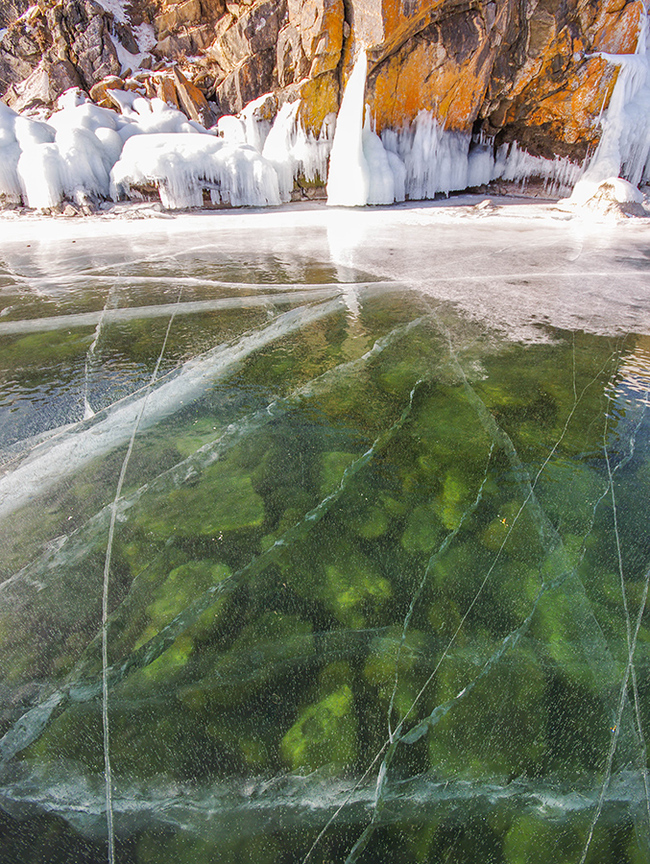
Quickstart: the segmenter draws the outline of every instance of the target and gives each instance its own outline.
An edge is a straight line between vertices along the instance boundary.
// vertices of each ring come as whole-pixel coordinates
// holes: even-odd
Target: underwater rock
[[[210,560],[190,561],[174,569],[152,594],[151,602],[145,610],[150,623],[133,647],[136,649],[155,635],[166,625],[189,606],[197,598],[209,588],[218,584],[229,577],[231,571],[226,565]],[[216,612],[212,608],[209,612],[209,620],[213,620]],[[196,624],[193,632],[196,633]]]
[[[218,462],[206,469],[196,485],[182,487],[171,492],[162,506],[142,515],[142,527],[163,539],[173,535],[181,537],[216,537],[226,532],[260,527],[264,519],[264,508],[262,498],[254,491],[250,476],[236,465],[228,462]]]
[[[351,529],[362,538],[368,540],[373,540],[384,535],[388,529],[389,523],[389,518],[385,510],[378,506],[370,505],[358,510],[350,523]]]
[[[404,549],[408,552],[431,553],[441,540],[443,535],[443,528],[438,517],[437,510],[433,505],[421,505],[412,510],[408,517],[405,530],[402,536],[401,543]]]
[[[422,680],[418,677],[416,668],[426,649],[426,638],[424,633],[413,628],[409,629],[403,639],[403,628],[394,625],[384,635],[373,640],[363,671],[364,676],[369,683],[377,687],[378,695],[385,709],[389,706],[394,691],[394,709],[400,721],[408,712],[411,719],[418,718],[418,710],[412,710],[416,698],[422,686]]]
[[[243,629],[226,653],[205,650],[196,670],[197,684],[183,691],[181,699],[187,703],[190,693],[201,694],[210,711],[218,711],[220,706],[232,706],[240,703],[269,686],[270,682],[289,676],[295,668],[308,662],[315,650],[312,624],[293,615],[284,615],[272,610],[264,614]]]
[[[505,835],[503,844],[505,864],[523,864],[533,859],[540,864],[557,864],[581,859],[584,848],[584,835],[588,829],[585,824],[580,832],[577,826],[569,826],[560,821],[554,824],[535,815],[527,814],[516,819]],[[596,864],[600,861],[609,860],[613,838],[608,838],[606,830],[602,826],[597,826],[592,837],[588,853],[584,860],[590,864]]]
[[[439,776],[488,777],[498,775],[515,775],[534,772],[547,748],[547,711],[545,703],[546,678],[541,665],[532,652],[519,648],[513,650],[476,685],[466,698],[459,700],[429,733],[429,749],[431,768]],[[482,664],[466,659],[458,653],[444,660],[438,673],[436,683],[436,703],[441,704],[461,693],[479,673]]]
[[[311,601],[319,602],[343,624],[352,629],[364,628],[369,618],[374,619],[381,614],[382,607],[393,593],[389,580],[382,576],[373,562],[356,545],[351,539],[340,537],[336,545],[328,543],[322,546],[317,558],[306,549],[297,549],[287,555],[280,563],[284,578],[297,594]]]
[[[346,469],[358,458],[359,454],[337,451],[331,451],[323,454],[321,458],[321,477],[320,492],[323,497],[328,496],[338,489],[345,473]]]
[[[281,744],[281,755],[293,770],[313,771],[326,766],[339,770],[352,767],[357,755],[357,723],[352,690],[349,684],[344,683],[318,701],[303,708],[295,722],[283,737]]]
[[[540,552],[540,545],[537,528],[529,512],[530,506],[526,507],[523,502],[514,500],[506,503],[501,506],[499,514],[488,526],[483,533],[481,539],[482,544],[489,550],[493,552],[499,552],[502,548],[508,555],[524,561],[535,560]]]
[[[150,831],[145,833],[139,838],[136,849],[136,864],[197,864],[217,860],[226,864],[273,864],[282,856],[281,848],[273,837],[264,835],[235,840],[229,843],[223,840],[213,841],[181,832],[174,835],[161,832]]]

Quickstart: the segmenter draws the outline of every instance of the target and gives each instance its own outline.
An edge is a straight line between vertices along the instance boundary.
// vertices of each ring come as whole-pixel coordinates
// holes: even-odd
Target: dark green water
[[[650,627],[645,610],[650,559],[647,513],[650,488],[650,361],[645,336],[605,337],[545,328],[538,344],[515,344],[416,292],[349,273],[359,287],[337,285],[336,270],[319,260],[266,258],[225,266],[198,255],[181,263],[182,282],[160,264],[131,262],[113,281],[92,269],[63,292],[31,292],[7,274],[0,331],[2,478],[0,622],[0,861],[4,864],[82,864],[107,861],[106,752],[110,762],[116,860],[123,864],[207,864],[211,862],[449,862],[455,864],[646,864],[650,860],[646,736],[650,719]],[[102,592],[107,591],[106,694],[102,692]],[[106,558],[112,504],[125,466],[109,564]],[[231,298],[241,302],[209,310],[197,305]],[[114,310],[141,309],[121,319]]]

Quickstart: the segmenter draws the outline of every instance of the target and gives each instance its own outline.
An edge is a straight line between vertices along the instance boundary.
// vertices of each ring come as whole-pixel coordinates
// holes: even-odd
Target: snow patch
[[[128,23],[128,17],[125,8],[127,4],[124,0],[97,0],[98,4],[107,12],[113,15],[116,22],[121,24]]]
[[[141,51],[137,54],[133,54],[127,50],[117,37],[110,33],[109,35],[115,49],[118,59],[121,65],[121,74],[123,74],[128,70],[136,70],[140,68],[141,64],[145,57],[150,56],[148,52]]]
[[[582,211],[583,215],[591,214],[597,217],[623,218],[634,217],[646,217],[650,214],[644,208],[644,197],[638,188],[629,182],[619,177],[610,177],[598,184],[588,182],[581,185],[577,192],[568,199],[564,199],[560,204],[567,204]]]
[[[151,24],[143,23],[134,28],[132,25],[132,31],[141,53],[146,55],[154,48],[157,43],[157,40],[153,26]]]

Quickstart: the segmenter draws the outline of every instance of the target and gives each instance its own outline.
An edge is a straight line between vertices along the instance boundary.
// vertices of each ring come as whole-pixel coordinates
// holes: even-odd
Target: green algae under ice
[[[650,418],[646,412],[650,376],[645,335],[610,336],[540,327],[536,343],[511,341],[449,304],[431,305],[418,292],[346,271],[359,284],[352,304],[330,265],[308,257],[284,264],[268,257],[232,270],[199,254],[183,260],[186,308],[170,290],[165,266],[134,260],[122,268],[151,284],[121,291],[120,308],[137,310],[116,323],[37,330],[48,317],[101,311],[101,297],[79,296],[12,294],[12,322],[24,303],[35,332],[0,334],[0,357],[5,379],[0,537],[3,581],[0,590],[0,860],[5,864],[92,864],[106,860],[110,830],[119,864],[290,864],[294,862],[453,862],[457,864],[648,864],[650,860],[646,737],[650,720],[650,625],[645,609],[650,563]],[[200,280],[221,280],[218,298],[239,297],[227,312],[196,309],[217,291]],[[162,302],[170,308],[150,327],[146,320]],[[262,282],[265,304],[245,304]],[[107,828],[107,764],[113,828]]]

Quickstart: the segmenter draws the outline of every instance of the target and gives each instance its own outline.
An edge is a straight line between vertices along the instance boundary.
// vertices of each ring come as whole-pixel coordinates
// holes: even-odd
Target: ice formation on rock
[[[298,117],[300,102],[286,103],[280,110],[266,138],[262,151],[262,156],[271,163],[277,172],[282,201],[289,201],[296,177],[303,177],[309,184],[327,176],[327,167],[331,146],[331,130],[333,122],[326,122],[318,139],[306,133]],[[247,128],[247,141],[252,144],[251,135]]]
[[[533,156],[513,145],[501,147],[495,156],[491,142],[473,139],[471,135],[445,130],[429,111],[421,110],[412,126],[398,131],[387,129],[379,136],[373,132],[367,110],[364,121],[366,56],[363,50],[357,59],[345,91],[338,117],[332,150],[327,188],[329,205],[360,206],[367,204],[390,204],[396,201],[431,199],[440,193],[446,194],[486,184],[497,178],[523,182],[531,176],[544,180],[550,190],[570,189],[580,176],[580,166],[559,157],[553,160]]]
[[[330,160],[327,190],[329,205],[362,206],[368,203],[369,183],[369,174],[368,165],[363,150],[363,122],[365,102],[365,88],[367,68],[367,59],[365,50],[361,50],[346,86],[337,119]]]
[[[58,206],[64,198],[79,202],[122,196],[133,197],[157,187],[163,204],[170,209],[202,206],[206,193],[213,204],[264,206],[290,201],[297,180],[303,185],[327,183],[328,204],[346,206],[383,205],[407,199],[420,200],[484,185],[496,179],[523,183],[531,176],[543,180],[550,195],[573,190],[572,203],[582,204],[593,198],[602,182],[625,176],[634,186],[644,180],[650,153],[650,88],[647,16],[643,16],[635,55],[600,55],[620,68],[609,108],[604,116],[602,140],[586,171],[565,158],[545,159],[528,154],[515,143],[497,148],[487,139],[444,129],[430,111],[420,111],[413,123],[403,129],[384,129],[378,136],[365,103],[367,61],[365,48],[360,51],[347,84],[337,119],[328,116],[317,139],[302,127],[300,101],[281,103],[271,92],[249,103],[238,116],[224,116],[209,130],[159,98],[146,98],[136,91],[111,89],[111,98],[120,112],[92,104],[80,90],[69,91],[60,98],[57,110],[45,122],[21,115],[0,104],[0,196],[7,202],[43,209]]]
[[[25,117],[0,103],[0,195],[9,203],[23,202],[29,207],[43,209],[55,207],[65,198],[80,200],[132,194],[134,186],[157,186],[163,205],[171,209],[202,206],[204,189],[214,203],[237,205],[267,206],[289,200],[296,176],[313,183],[326,176],[332,123],[327,121],[319,138],[306,133],[298,119],[299,102],[283,105],[272,123],[254,110],[270,95],[250,103],[240,117],[222,117],[215,128],[208,130],[162,100],[146,98],[133,91],[111,90],[112,98],[120,105],[121,113],[94,105],[79,90],[66,92],[59,100],[58,108],[45,123]]]
[[[585,204],[596,195],[601,184],[606,181],[615,189],[615,200],[619,203],[639,202],[639,198],[630,199],[630,190],[615,182],[624,176],[634,187],[643,182],[647,175],[650,158],[650,77],[648,44],[650,37],[647,15],[642,15],[636,53],[632,55],[620,55],[600,54],[609,62],[620,68],[608,109],[602,121],[603,131],[599,145],[583,176],[576,184],[570,199],[571,203],[578,205]]]
[[[367,69],[367,56],[364,48],[358,56],[346,87],[337,120],[330,161],[327,187],[328,204],[332,206],[363,206],[367,204],[389,204],[404,200],[406,170],[402,161],[396,153],[386,149],[380,137],[372,130],[367,112],[364,123],[365,101],[365,88]]]
[[[277,175],[272,166],[252,146],[244,144],[232,145],[220,138],[208,135],[157,134],[144,136],[134,136],[126,142],[120,159],[114,167],[111,176],[111,189],[113,197],[128,193],[133,186],[154,184],[158,188],[163,205],[170,209],[200,207],[203,202],[203,189],[209,190],[213,204],[266,206],[280,203]]]

